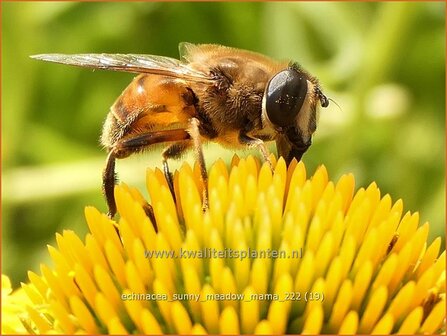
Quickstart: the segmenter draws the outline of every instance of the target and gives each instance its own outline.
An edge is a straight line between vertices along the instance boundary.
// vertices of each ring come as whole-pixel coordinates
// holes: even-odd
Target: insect
[[[201,143],[209,141],[216,142],[228,147],[254,147],[260,150],[264,159],[270,163],[268,150],[264,141],[275,141],[279,155],[289,162],[295,157],[298,161],[311,144],[312,135],[316,129],[316,113],[317,103],[326,108],[330,102],[322,92],[317,79],[302,69],[297,63],[275,61],[261,54],[219,45],[179,43],[180,60],[161,56],[134,54],[46,54],[30,56],[35,59],[89,68],[129,72],[138,74],[112,105],[103,126],[101,142],[108,152],[103,178],[103,190],[109,210],[108,215],[112,218],[116,212],[114,189],[116,182],[115,161],[145,150],[154,144],[166,143],[167,147],[162,153],[163,170],[174,198],[173,182],[167,160],[180,157],[186,150],[193,149],[198,160],[204,185],[203,206],[207,208],[207,175]]]

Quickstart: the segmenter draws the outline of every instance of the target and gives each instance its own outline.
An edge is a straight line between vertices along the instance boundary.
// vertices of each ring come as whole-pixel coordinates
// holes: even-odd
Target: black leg
[[[103,183],[102,185],[103,193],[105,196],[108,208],[108,217],[113,218],[116,213],[116,206],[114,194],[114,187],[117,180],[115,172],[115,162],[116,158],[114,154],[113,149],[108,155],[105,168],[103,172]]]
[[[116,213],[116,204],[114,194],[114,187],[117,181],[115,173],[115,160],[127,157],[134,153],[140,152],[150,145],[165,142],[176,142],[190,139],[190,134],[184,129],[175,129],[171,130],[160,131],[147,133],[118,141],[110,151],[107,158],[105,168],[103,172],[103,184],[102,188],[105,196],[108,207],[108,217],[113,218]],[[149,208],[145,209],[146,212],[151,219],[154,219],[153,210],[148,203]],[[156,225],[154,220],[154,226]]]
[[[198,119],[192,117],[191,122],[190,134],[193,141],[194,150],[195,152],[196,158],[199,164],[203,186],[203,203],[202,207],[204,211],[208,209],[208,178],[207,174],[205,161],[203,153],[201,138],[199,129],[200,123]]]

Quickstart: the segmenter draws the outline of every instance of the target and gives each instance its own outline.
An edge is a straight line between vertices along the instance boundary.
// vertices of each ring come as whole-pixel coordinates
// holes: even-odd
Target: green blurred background
[[[46,244],[54,244],[54,233],[73,228],[83,237],[87,231],[82,211],[86,204],[107,211],[101,193],[101,172],[106,155],[98,141],[103,121],[112,103],[132,78],[131,74],[97,71],[35,61],[28,56],[40,53],[145,53],[177,57],[178,42],[216,43],[257,51],[279,59],[294,59],[319,79],[327,95],[337,102],[322,110],[314,144],[303,158],[310,174],[322,162],[327,166],[332,180],[349,171],[355,174],[358,188],[376,180],[383,194],[389,193],[394,201],[403,198],[405,211],[420,211],[421,222],[431,221],[430,240],[439,235],[445,236],[445,2],[324,3],[82,3],[70,2],[50,3],[2,3],[2,272],[10,275],[15,285],[26,278],[26,269],[38,271],[40,262],[47,260]],[[160,150],[118,162],[119,177],[129,184],[144,187],[145,166],[161,166]],[[205,151],[208,163],[221,156],[228,160],[234,153],[211,144]]]

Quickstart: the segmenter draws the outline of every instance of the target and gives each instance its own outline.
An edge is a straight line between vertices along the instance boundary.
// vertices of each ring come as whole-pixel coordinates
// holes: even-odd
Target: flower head
[[[275,162],[273,171],[250,156],[245,159],[234,158],[229,171],[220,159],[209,170],[209,210],[203,213],[200,172],[185,163],[174,177],[175,202],[161,170],[147,169],[147,184],[156,221],[157,232],[144,210],[146,201],[139,191],[124,184],[117,186],[115,193],[120,220],[116,223],[94,208],[88,206],[85,211],[90,232],[83,241],[71,230],[56,235],[57,247],[48,247],[54,266],[41,265],[41,275],[29,272],[29,283],[21,285],[28,301],[18,315],[23,326],[3,322],[2,330],[20,332],[55,333],[131,333],[228,334],[251,333],[261,334],[376,333],[434,333],[442,330],[445,313],[445,251],[440,254],[440,237],[427,246],[428,222],[420,227],[418,213],[403,214],[402,200],[393,203],[389,195],[382,196],[376,184],[355,191],[353,175],[344,175],[335,183],[329,180],[325,166],[320,166],[311,178],[307,178],[304,163],[294,161],[287,167],[282,158]],[[2,290],[2,297],[10,295]]]

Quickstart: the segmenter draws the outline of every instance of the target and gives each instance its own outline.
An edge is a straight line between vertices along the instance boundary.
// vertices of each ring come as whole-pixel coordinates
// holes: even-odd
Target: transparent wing
[[[163,75],[176,77],[194,81],[205,82],[213,81],[213,77],[209,74],[201,71],[190,68],[187,64],[172,58],[160,56],[139,54],[48,54],[32,55],[31,58],[51,62],[89,68],[110,70],[134,73],[146,73]]]

